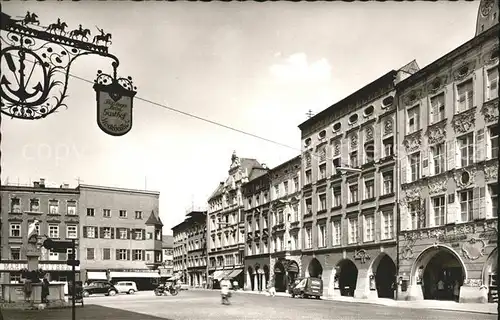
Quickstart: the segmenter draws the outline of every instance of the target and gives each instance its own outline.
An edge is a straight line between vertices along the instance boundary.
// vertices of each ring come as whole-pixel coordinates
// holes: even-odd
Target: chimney
[[[43,187],[41,188],[45,187],[45,179],[44,178],[40,178],[40,182],[39,183],[40,187]]]
[[[261,164],[264,169],[268,169],[266,164],[264,163]]]
[[[40,183],[38,181],[34,181],[33,184],[33,185],[35,188],[39,188],[40,187]]]
[[[64,189],[65,188],[69,188],[69,184],[65,184],[67,183],[63,184]]]

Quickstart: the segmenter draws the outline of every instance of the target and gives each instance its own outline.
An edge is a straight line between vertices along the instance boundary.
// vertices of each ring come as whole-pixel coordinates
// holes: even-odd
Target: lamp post
[[[96,27],[101,32],[92,38],[90,29],[84,29],[81,25],[68,33],[65,29],[69,26],[60,19],[46,27],[41,25],[37,15],[29,12],[21,19],[14,19],[9,15],[2,12],[0,22],[2,49],[0,53],[0,58],[2,65],[2,75],[0,79],[0,93],[1,99],[0,112],[13,118],[29,120],[41,119],[55,112],[62,106],[67,107],[65,102],[71,65],[79,57],[93,54],[112,59],[113,76],[105,75],[99,70],[95,88],[97,93],[98,121],[99,127],[105,132],[112,135],[122,135],[128,132],[132,125],[132,99],[136,89],[133,85],[130,77],[126,78],[118,78],[116,74],[119,61],[117,57],[108,52],[108,46],[111,42],[111,35]],[[106,109],[113,109],[116,113],[108,112],[106,117],[102,115]],[[121,121],[117,119],[126,119]]]

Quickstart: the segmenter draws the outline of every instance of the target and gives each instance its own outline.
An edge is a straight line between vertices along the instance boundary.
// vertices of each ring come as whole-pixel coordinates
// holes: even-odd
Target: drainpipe
[[[398,282],[399,275],[400,259],[399,254],[400,250],[399,245],[400,223],[400,179],[401,171],[399,155],[399,107],[399,98],[397,89],[395,95],[397,97],[396,104],[395,123],[397,124],[394,126],[395,130],[395,136],[394,143],[397,147],[397,151],[395,155],[396,159],[396,188],[396,202],[395,200],[396,208],[396,251],[396,274],[395,276],[396,286],[395,300],[398,300],[399,294],[399,280]]]

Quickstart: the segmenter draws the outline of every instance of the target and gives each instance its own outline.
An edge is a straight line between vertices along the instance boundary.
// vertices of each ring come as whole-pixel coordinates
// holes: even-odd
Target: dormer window
[[[333,127],[333,131],[336,132],[340,130],[341,128],[341,124],[342,123],[338,122],[334,124]]]
[[[364,112],[363,113],[365,117],[371,116],[373,114],[374,110],[374,106],[372,105],[368,106],[370,107],[365,108]]]
[[[326,134],[326,130],[322,130],[318,135],[319,139],[321,139],[325,138]]]
[[[307,138],[304,142],[305,146],[308,147],[311,143],[311,138]]]
[[[382,101],[382,105],[387,108],[388,107],[392,105],[394,101],[394,97],[393,96],[389,96],[385,98]]]

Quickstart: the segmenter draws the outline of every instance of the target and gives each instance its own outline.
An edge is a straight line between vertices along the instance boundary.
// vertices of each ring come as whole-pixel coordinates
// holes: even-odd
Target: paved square
[[[85,307],[77,309],[77,320],[158,320],[162,319],[183,320],[191,319],[214,320],[264,320],[268,319],[281,320],[321,320],[340,319],[344,320],[375,319],[424,319],[428,320],[497,319],[496,315],[420,309],[413,309],[321,300],[303,299],[294,299],[286,297],[271,297],[242,293],[235,293],[229,306],[221,305],[218,291],[183,291],[176,297],[169,296],[157,297],[151,292],[143,292],[133,295],[121,295],[113,297],[91,297],[87,299]],[[5,320],[71,320],[71,309],[53,310],[23,312],[15,311],[4,311]]]

